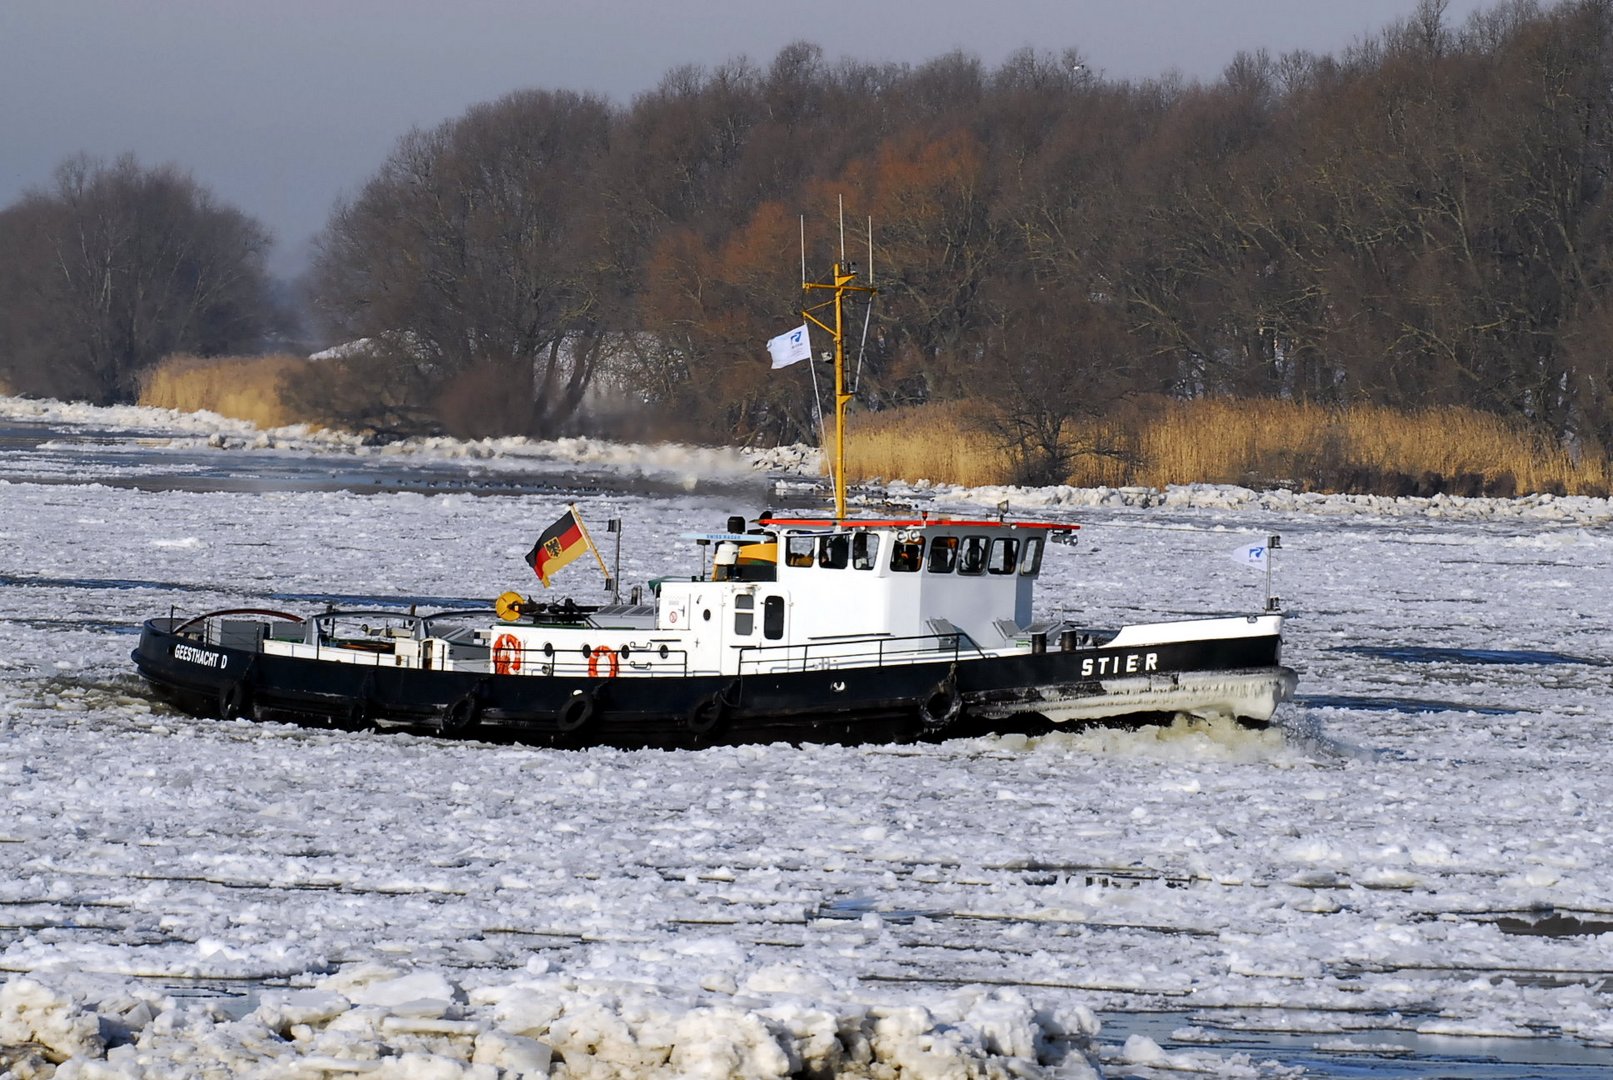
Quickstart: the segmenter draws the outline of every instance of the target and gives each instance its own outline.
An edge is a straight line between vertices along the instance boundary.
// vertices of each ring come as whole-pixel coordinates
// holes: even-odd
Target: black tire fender
[[[219,690],[219,718],[225,720],[233,720],[239,718],[252,719],[253,706],[251,689],[244,678],[227,685]]]
[[[480,724],[480,703],[474,691],[446,705],[440,723],[440,731],[443,736],[453,737],[464,735]]]
[[[574,694],[562,704],[557,712],[556,723],[559,730],[564,733],[572,733],[587,725],[596,712],[595,696],[591,691],[583,690]]]
[[[947,678],[938,683],[919,703],[919,719],[926,729],[937,730],[945,727],[958,718],[962,708],[962,700],[953,675],[949,674]]]
[[[372,697],[377,679],[373,670],[366,674],[358,690],[349,703],[347,714],[345,719],[347,730],[363,730],[369,728],[374,718],[375,711]]]
[[[709,735],[720,727],[726,718],[727,709],[721,693],[700,700],[691,708],[686,719],[686,728],[692,734],[698,737],[704,737]]]

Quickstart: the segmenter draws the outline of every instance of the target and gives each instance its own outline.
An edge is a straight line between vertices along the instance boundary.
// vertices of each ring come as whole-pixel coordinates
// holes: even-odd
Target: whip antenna
[[[841,264],[844,265],[846,261],[845,232],[843,205],[843,194],[837,196],[839,207],[839,218],[840,238]]]
[[[871,320],[873,299],[877,292],[873,287],[873,263],[872,220],[871,215],[868,219],[868,272],[867,276],[869,292],[865,309],[865,320],[858,348],[857,365],[852,385],[847,392],[854,394],[859,393],[863,364],[866,354],[866,346]]]
[[[872,235],[872,219],[870,214],[868,221],[868,229],[867,233],[868,249],[868,283],[871,287],[875,283]]]

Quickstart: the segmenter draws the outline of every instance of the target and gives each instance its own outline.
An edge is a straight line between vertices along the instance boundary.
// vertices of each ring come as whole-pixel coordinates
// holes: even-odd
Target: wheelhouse
[[[891,520],[801,519],[764,519],[753,531],[712,535],[716,550],[710,575],[691,582],[664,581],[659,599],[659,629],[699,628],[727,614],[720,627],[733,644],[783,645],[872,638],[950,637],[967,652],[991,652],[1020,642],[1031,629],[1033,592],[1050,540],[1073,532],[1073,525],[990,520],[907,519]]]

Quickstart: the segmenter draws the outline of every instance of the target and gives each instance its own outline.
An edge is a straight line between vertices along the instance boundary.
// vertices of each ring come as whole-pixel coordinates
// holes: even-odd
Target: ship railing
[[[155,619],[150,621],[158,631],[210,645],[252,651],[264,640],[272,637],[299,640],[305,635],[303,617],[274,609],[247,607],[217,609],[194,615],[184,615],[172,604],[167,619]]]
[[[502,660],[504,673],[514,674],[594,679],[638,676],[687,676],[691,674],[689,654],[684,650],[657,643],[636,644],[629,642],[621,644],[603,643],[572,648],[562,648],[551,645],[522,647],[505,652],[492,649],[489,662],[493,670],[499,671]]]
[[[901,637],[883,636],[820,640],[792,644],[744,646],[740,651],[740,674],[819,670],[852,667],[883,667],[958,660],[972,643],[962,631]]]

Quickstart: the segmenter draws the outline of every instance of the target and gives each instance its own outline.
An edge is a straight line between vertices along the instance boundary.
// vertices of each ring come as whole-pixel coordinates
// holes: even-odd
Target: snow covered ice
[[[202,1075],[445,1077],[768,1076],[1291,1075],[1280,1066],[1202,1045],[1170,1051],[1143,1034],[1105,1042],[1095,1017],[1122,1011],[1175,1012],[1197,1024],[1312,1033],[1319,1045],[1356,1046],[1376,1030],[1613,1042],[1606,980],[1613,977],[1613,772],[1605,767],[1613,652],[1613,512],[1605,499],[1387,500],[1197,487],[1146,491],[891,489],[928,506],[1012,507],[1083,523],[1080,546],[1051,552],[1038,604],[1100,624],[1260,608],[1265,581],[1225,557],[1248,541],[1281,533],[1277,585],[1290,612],[1284,660],[1300,669],[1302,700],[1266,733],[1195,725],[876,748],[760,746],[687,753],[547,750],[189,719],[151,701],[127,659],[142,618],[241,604],[305,610],[327,598],[479,598],[537,587],[520,558],[566,496],[333,490],[187,491],[172,479],[201,452],[250,467],[272,457],[309,470],[382,451],[314,433],[269,435],[189,416],[0,400],[0,422],[42,422],[64,437],[41,451],[13,439],[0,463],[0,960],[0,1073],[67,1078]],[[577,497],[585,521],[625,518],[624,578],[688,572],[676,535],[763,508],[695,483],[650,497],[604,486]],[[442,470],[469,460],[561,476],[572,457],[601,470],[643,471],[641,451],[518,442],[415,445],[391,456]],[[737,455],[686,448],[658,467],[693,477],[756,475]],[[599,581],[578,563],[556,590],[597,601]]]

